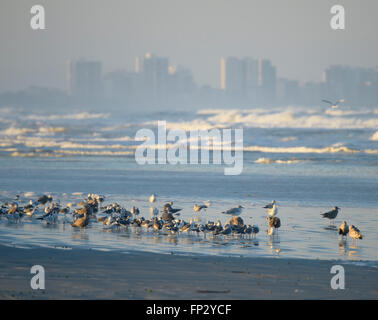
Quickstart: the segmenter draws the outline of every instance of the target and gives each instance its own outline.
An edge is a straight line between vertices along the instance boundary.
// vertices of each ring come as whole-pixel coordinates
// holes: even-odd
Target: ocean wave
[[[378,117],[374,116],[378,110],[336,110],[324,112],[320,110],[315,110],[300,108],[287,108],[283,110],[278,108],[269,110],[263,109],[250,109],[252,110],[238,109],[225,110],[217,109],[207,109],[198,111],[197,114],[201,116],[207,116],[206,119],[196,119],[190,122],[178,122],[174,124],[170,123],[170,127],[181,128],[185,130],[201,128],[207,129],[237,126],[246,127],[271,128],[304,128],[347,129],[359,129],[374,128],[378,127]]]
[[[378,131],[376,131],[372,136],[370,139],[372,141],[378,141]]]
[[[75,156],[127,156],[134,155],[134,151],[116,151],[106,150],[96,151],[90,150],[92,151],[76,150],[55,150],[51,151],[34,150],[30,151],[21,152],[23,151],[18,151],[11,153],[11,157],[52,157]]]
[[[356,109],[358,110],[350,109],[327,109],[325,112],[325,114],[333,116],[349,116],[353,115],[356,116],[361,115],[376,114],[378,113],[378,109]]]
[[[66,128],[62,127],[39,127],[38,130],[39,134],[46,135],[52,135],[56,133],[61,133],[66,131]]]
[[[25,134],[37,132],[36,131],[35,129],[27,128],[17,128],[12,126],[7,129],[0,132],[1,135],[10,136],[24,135]]]
[[[292,164],[302,162],[304,162],[304,160],[301,160],[294,158],[287,160],[282,160],[278,159],[276,160],[269,158],[260,158],[254,161],[255,163],[264,164],[271,164],[275,163],[280,164]]]
[[[244,147],[244,151],[254,152],[273,153],[315,153],[319,154],[326,153],[337,153],[341,152],[346,153],[359,153],[359,150],[349,148],[345,146],[332,146],[320,148],[308,147],[303,146],[291,147],[274,147],[254,146],[248,146]]]
[[[90,119],[109,118],[111,114],[100,113],[96,113],[82,112],[80,113],[69,114],[55,115],[46,115],[48,116],[40,115],[30,115],[26,117],[26,119],[31,120],[86,120]]]
[[[370,154],[378,154],[378,149],[368,149],[364,150],[365,153]]]

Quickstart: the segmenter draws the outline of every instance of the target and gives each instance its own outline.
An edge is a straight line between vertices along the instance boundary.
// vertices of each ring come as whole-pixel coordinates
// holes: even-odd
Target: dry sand
[[[195,255],[191,256],[169,255],[141,252],[133,252],[129,254],[122,254],[115,252],[103,252],[86,249],[60,250],[46,248],[24,249],[0,246],[0,299],[378,299],[378,268],[346,264],[339,261],[329,261],[271,258],[216,257]],[[30,268],[36,264],[44,266],[46,274],[46,290],[32,290],[30,286],[31,275]],[[331,290],[330,283],[332,276],[330,269],[334,264],[342,264],[345,269],[345,290]]]

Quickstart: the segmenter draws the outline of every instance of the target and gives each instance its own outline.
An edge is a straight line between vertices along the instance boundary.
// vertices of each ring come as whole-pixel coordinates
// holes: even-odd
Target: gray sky
[[[378,43],[377,39],[378,21],[378,0],[372,0],[156,0],[0,0],[0,91],[19,89],[31,85],[51,86],[66,89],[66,60],[81,58],[101,60],[105,71],[123,68],[132,69],[135,56],[150,52],[169,57],[171,64],[180,64],[190,68],[197,83],[220,87],[220,56],[251,56],[257,58],[269,58],[277,66],[278,76],[303,81],[313,80],[320,81],[323,70],[330,64],[347,64],[357,66],[374,67],[378,65]],[[346,12],[346,31],[335,31],[330,28],[330,8],[336,4],[344,5]],[[30,8],[36,4],[44,5],[46,12],[46,30],[34,31],[30,28]]]

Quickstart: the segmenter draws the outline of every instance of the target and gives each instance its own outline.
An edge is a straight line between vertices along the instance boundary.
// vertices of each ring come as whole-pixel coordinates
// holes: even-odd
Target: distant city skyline
[[[0,41],[2,48],[0,63],[0,91],[17,90],[33,85],[40,86],[49,86],[62,89],[66,89],[66,61],[84,58],[93,61],[102,61],[104,74],[119,69],[132,70],[135,56],[140,56],[147,52],[152,52],[159,56],[169,57],[172,65],[182,65],[191,70],[195,81],[199,86],[208,85],[215,88],[220,88],[220,77],[219,58],[224,57],[266,59],[272,61],[277,68],[277,77],[305,82],[321,80],[323,71],[330,65],[349,65],[355,67],[376,67],[378,63],[378,44],[376,40],[378,1],[367,0],[362,4],[352,0],[341,0],[337,2],[346,8],[346,30],[337,31],[330,29],[331,7],[336,2],[329,0],[310,1],[296,0],[277,1],[273,0],[204,0],[178,1],[172,0],[121,0],[92,0],[38,1],[46,10],[46,30],[34,31],[30,28],[30,9],[34,2],[29,0],[2,0],[0,4]]]
[[[324,98],[333,101],[344,99],[347,105],[354,107],[359,106],[378,107],[378,69],[370,68],[360,68],[338,65],[333,65],[324,70],[322,81],[301,83],[297,80],[283,78],[277,76],[277,69],[273,62],[268,59],[256,59],[252,57],[245,57],[241,59],[234,57],[221,58],[219,62],[220,72],[220,88],[208,86],[202,86],[195,82],[193,75],[190,69],[183,66],[171,66],[169,57],[162,57],[149,53],[135,58],[134,70],[130,71],[120,69],[109,72],[103,72],[103,61],[94,61],[82,59],[68,61],[66,69],[66,88],[62,91],[54,91],[54,88],[33,86],[17,92],[0,94],[0,104],[25,106],[30,104],[28,99],[37,104],[61,105],[65,103],[69,105],[90,108],[103,105],[123,108],[142,107],[156,108],[209,106],[210,107],[268,107],[294,105],[312,106],[321,105]]]

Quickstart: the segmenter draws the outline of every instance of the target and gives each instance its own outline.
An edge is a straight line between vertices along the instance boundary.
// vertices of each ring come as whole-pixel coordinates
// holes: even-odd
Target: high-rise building
[[[97,102],[102,93],[102,66],[101,62],[95,61],[91,61],[79,60],[77,61],[68,61],[67,66],[67,74],[68,90],[68,94],[75,98],[77,102],[89,105]]]
[[[234,57],[230,57],[226,59],[222,58],[221,61],[221,89],[225,91],[228,97],[230,97],[234,103],[235,102],[251,105],[256,105],[257,103],[265,105],[271,105],[275,103],[276,93],[276,68],[272,66],[269,60],[258,60],[248,57],[241,59]]]
[[[258,102],[257,98],[258,98],[259,77],[258,60],[252,58],[246,57],[248,58],[244,58],[242,62],[244,71],[244,95],[247,102],[251,105],[256,105]]]
[[[240,102],[244,100],[245,90],[245,82],[244,69],[243,64],[241,60],[235,57],[230,57],[226,59],[222,58],[221,63],[221,85],[231,99],[236,102]]]
[[[274,105],[276,102],[276,68],[271,64],[270,60],[260,59],[258,65],[258,82],[259,86],[258,97],[258,103],[265,105]]]
[[[345,99],[346,103],[352,106],[367,106],[372,105],[377,106],[378,104],[376,91],[377,92],[378,85],[377,81],[378,75],[378,71],[371,68],[361,68],[337,65],[328,67],[325,73],[326,94],[328,99],[338,100],[339,99]]]
[[[168,73],[169,63],[168,58],[164,58],[148,53],[144,57],[136,59],[136,71],[141,74],[142,82],[142,87],[145,92],[151,99],[156,100],[160,102],[164,102],[167,98],[168,87],[169,81],[169,71]]]

